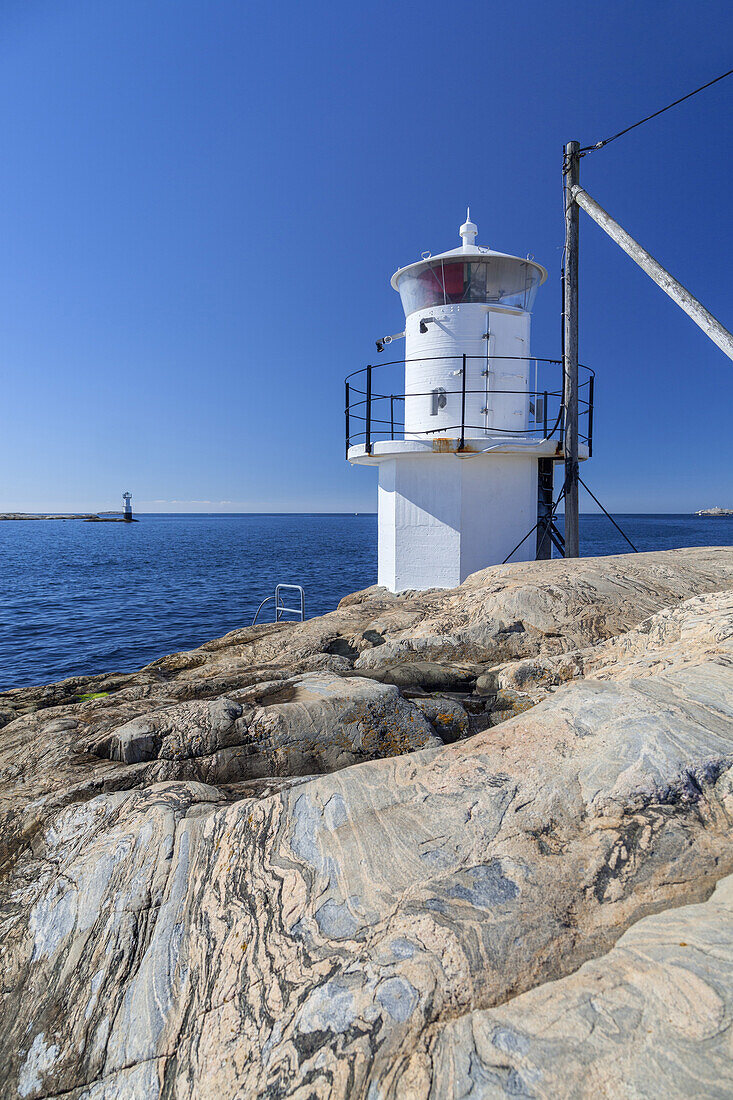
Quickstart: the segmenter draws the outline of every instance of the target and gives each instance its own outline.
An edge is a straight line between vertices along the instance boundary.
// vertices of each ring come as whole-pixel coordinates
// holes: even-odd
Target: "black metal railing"
[[[432,397],[437,391],[403,393],[374,391],[372,376],[376,369],[394,368],[395,381],[404,384],[404,373],[398,376],[396,370],[411,362],[455,361],[461,365],[453,374],[461,377],[460,389],[445,391],[446,398],[460,396],[460,422],[418,432],[410,430],[410,438],[456,433],[459,451],[465,447],[466,431],[486,433],[489,437],[510,439],[531,436],[538,440],[553,439],[559,444],[558,453],[562,453],[564,443],[565,415],[562,361],[533,357],[485,356],[461,355],[417,358],[370,365],[347,376],[345,383],[346,455],[351,447],[363,444],[367,455],[372,453],[373,444],[377,441],[403,439],[405,434],[404,404],[406,400]],[[497,428],[486,422],[479,425],[466,422],[466,398],[473,395],[492,398],[497,395],[522,397],[526,400],[527,426],[521,429]],[[502,362],[529,363],[535,374],[535,389],[508,389],[487,385],[480,389],[467,389],[467,364],[473,360],[483,362],[491,372]],[[589,367],[579,366],[579,442],[592,454],[593,430],[594,372]]]

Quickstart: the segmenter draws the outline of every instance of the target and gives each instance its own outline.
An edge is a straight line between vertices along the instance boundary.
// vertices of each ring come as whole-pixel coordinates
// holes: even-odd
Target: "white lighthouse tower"
[[[404,333],[378,341],[378,350],[404,335],[404,393],[394,393],[395,369],[402,373],[402,364],[377,364],[351,377],[347,400],[347,457],[351,462],[379,467],[378,582],[393,591],[456,586],[473,572],[493,563],[534,559],[537,542],[530,537],[512,556],[512,551],[538,520],[538,458],[560,458],[560,445],[547,426],[561,397],[561,374],[555,369],[554,390],[549,397],[538,373],[540,361],[530,358],[530,318],[537,289],[546,279],[547,271],[533,260],[496,252],[476,244],[477,228],[469,214],[460,229],[461,246],[400,268],[390,282],[399,293],[406,318]]]

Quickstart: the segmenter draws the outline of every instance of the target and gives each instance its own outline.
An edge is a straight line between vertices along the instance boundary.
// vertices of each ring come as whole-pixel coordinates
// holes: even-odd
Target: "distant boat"
[[[699,510],[694,513],[695,515],[703,517],[714,517],[733,516],[733,510],[728,509],[724,509],[720,507],[714,507],[712,508]]]

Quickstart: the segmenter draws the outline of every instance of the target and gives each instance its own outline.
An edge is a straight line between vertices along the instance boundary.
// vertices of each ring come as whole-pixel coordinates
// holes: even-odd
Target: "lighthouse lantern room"
[[[390,283],[400,296],[405,315],[405,332],[377,341],[378,352],[404,336],[404,360],[378,366],[400,370],[399,381],[370,367],[347,378],[347,456],[350,462],[378,466],[378,582],[393,591],[456,586],[475,570],[506,560],[519,561],[535,558],[535,540],[529,539],[512,555],[512,550],[537,522],[538,460],[561,457],[558,436],[550,438],[556,404],[563,399],[556,374],[554,388],[541,376],[544,362],[530,355],[530,317],[537,291],[548,272],[532,259],[507,255],[476,244],[477,228],[469,214],[460,229],[461,246],[438,255],[423,254],[421,260],[396,271]]]

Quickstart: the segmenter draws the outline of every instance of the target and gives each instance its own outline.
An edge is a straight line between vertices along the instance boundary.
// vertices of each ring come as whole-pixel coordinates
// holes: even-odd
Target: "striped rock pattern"
[[[585,647],[568,684],[544,683],[542,702],[468,738],[457,707],[457,739],[440,737],[436,715],[450,712],[450,699],[414,703],[392,684],[354,675],[354,664],[391,643],[363,646],[350,634],[351,657],[336,654],[321,623],[321,668],[273,670],[242,656],[223,692],[221,657],[194,696],[193,656],[170,660],[154,683],[149,671],[101,701],[44,706],[14,720],[2,732],[6,823],[2,913],[3,1010],[0,1025],[0,1095],[81,1100],[260,1097],[386,1098],[729,1095],[733,1001],[733,747],[733,614],[726,586],[680,596],[693,582],[682,561],[683,579],[659,581],[669,602],[613,643],[599,627],[596,657]],[[507,630],[506,669],[516,668],[516,630]],[[387,660],[415,660],[409,644],[391,648]],[[460,655],[450,643],[448,660],[476,661],[477,650]],[[368,628],[384,638],[383,609]],[[235,768],[228,754],[254,747]],[[585,600],[589,574],[578,570]]]

